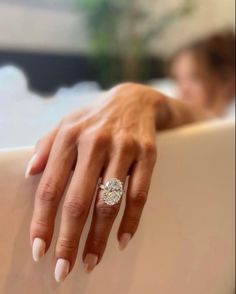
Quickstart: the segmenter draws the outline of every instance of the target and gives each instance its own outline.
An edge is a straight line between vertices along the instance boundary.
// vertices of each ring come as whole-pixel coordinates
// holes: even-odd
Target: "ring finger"
[[[90,229],[85,246],[83,257],[85,270],[87,272],[91,272],[95,266],[99,263],[103,255],[109,236],[112,226],[119,211],[120,207],[121,201],[112,205],[107,204],[104,200],[104,191],[99,190],[95,203],[92,221]],[[114,178],[119,180],[124,184],[133,161],[132,156],[126,155],[123,152],[122,154],[118,154],[111,159],[103,178],[104,185],[108,180],[114,179]]]

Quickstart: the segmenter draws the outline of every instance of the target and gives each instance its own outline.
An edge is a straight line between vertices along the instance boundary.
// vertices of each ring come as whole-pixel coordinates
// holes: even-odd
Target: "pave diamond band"
[[[112,206],[118,203],[124,193],[123,185],[121,181],[115,178],[113,178],[109,180],[104,184],[100,184],[100,189],[103,190],[103,201],[108,205]]]

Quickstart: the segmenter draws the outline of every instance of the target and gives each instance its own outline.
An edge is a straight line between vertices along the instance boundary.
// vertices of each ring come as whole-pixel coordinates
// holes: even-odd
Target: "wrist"
[[[157,91],[152,89],[155,94],[153,95],[155,111],[156,127],[157,130],[161,130],[168,129],[168,128],[171,123],[171,115],[170,98],[160,92]]]
[[[168,129],[171,124],[172,118],[172,109],[170,101],[170,98],[165,95],[162,93],[148,86],[143,86],[143,96],[147,99],[145,104],[149,106],[151,111],[154,112],[155,118],[156,130],[161,130]]]

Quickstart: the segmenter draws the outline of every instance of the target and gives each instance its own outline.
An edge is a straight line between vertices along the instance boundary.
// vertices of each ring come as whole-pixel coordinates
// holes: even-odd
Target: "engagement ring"
[[[100,184],[100,189],[103,190],[103,201],[108,205],[112,206],[118,203],[124,193],[123,185],[121,181],[115,178],[109,180],[104,184]]]

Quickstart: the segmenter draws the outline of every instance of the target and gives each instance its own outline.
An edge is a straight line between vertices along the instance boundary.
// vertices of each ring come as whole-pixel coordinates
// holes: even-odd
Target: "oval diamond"
[[[103,199],[105,203],[109,205],[113,205],[119,202],[123,194],[123,185],[121,181],[119,180],[114,178],[109,180],[102,186],[103,190]]]

